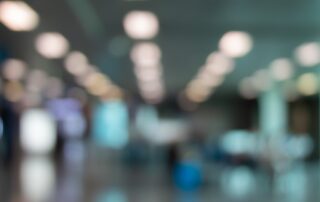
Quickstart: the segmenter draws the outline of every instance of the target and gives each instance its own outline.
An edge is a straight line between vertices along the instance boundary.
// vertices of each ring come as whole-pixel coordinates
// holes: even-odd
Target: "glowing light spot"
[[[50,160],[43,157],[29,157],[24,159],[22,163],[20,172],[21,184],[22,191],[25,197],[30,201],[48,201],[52,195],[54,190],[55,182],[55,173],[53,164]]]
[[[43,33],[39,35],[36,39],[35,44],[36,49],[38,53],[47,58],[52,59],[60,58],[62,57],[68,52],[69,48],[69,43],[65,37],[59,33],[55,32],[49,32],[47,33]]]
[[[294,52],[297,62],[301,65],[307,67],[311,67],[316,65],[320,63],[320,45],[316,42],[307,42],[309,43],[305,43],[296,48],[295,53]]]
[[[234,68],[234,64],[233,60],[223,54],[219,52],[212,52],[214,53],[210,54],[207,60],[206,68],[211,72],[214,74],[219,75],[224,75],[231,72]]]
[[[132,61],[136,64],[136,66],[146,67],[155,66],[159,65],[161,57],[161,51],[159,47],[155,44],[150,42],[145,42],[141,43],[135,44],[131,51],[131,57]]]
[[[39,18],[37,13],[29,6],[24,2],[22,1],[2,1],[0,4],[0,21],[8,28],[13,31],[30,31],[36,28],[39,22]]]
[[[53,117],[47,112],[43,110],[39,109],[29,109],[22,114],[21,120],[21,124],[20,133],[21,131],[20,142],[22,147],[26,152],[38,154],[43,154],[51,152],[54,148],[56,143],[56,125]]]
[[[281,58],[277,59],[272,62],[270,67],[271,73],[274,79],[279,80],[279,81],[286,80],[292,77],[294,72],[293,68],[293,64],[292,63],[289,59],[284,58]]]
[[[66,70],[70,73],[77,76],[80,75],[82,75],[87,72],[88,66],[88,60],[86,56],[82,53],[77,51],[72,51],[74,52],[69,53],[65,59],[64,63],[65,63]]]
[[[2,71],[4,78],[8,79],[9,80],[18,80],[22,79],[25,74],[27,67],[26,63],[20,60],[16,59],[7,59],[3,64]]]
[[[240,31],[231,31],[224,34],[219,42],[219,47],[222,52],[227,55],[231,57],[242,57],[249,53],[252,48],[253,44],[252,38],[251,37],[248,33]]]
[[[150,39],[156,36],[159,30],[159,25],[157,17],[152,12],[144,11],[131,11],[125,16],[123,24],[126,32],[129,37],[136,39]]]

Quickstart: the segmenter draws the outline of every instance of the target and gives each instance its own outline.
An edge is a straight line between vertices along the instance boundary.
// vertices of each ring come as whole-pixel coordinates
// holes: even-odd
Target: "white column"
[[[260,126],[260,130],[263,135],[284,135],[287,131],[287,127],[288,123],[287,118],[288,117],[287,112],[287,106],[286,101],[284,97],[279,83],[274,83],[271,87],[260,95],[259,100],[259,110]]]

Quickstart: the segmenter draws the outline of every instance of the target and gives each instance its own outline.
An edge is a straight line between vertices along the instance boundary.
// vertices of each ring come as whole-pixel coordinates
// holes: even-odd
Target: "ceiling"
[[[113,81],[123,88],[134,94],[137,93],[136,80],[132,70],[132,64],[128,56],[129,48],[136,42],[127,37],[122,26],[122,19],[129,10],[148,10],[153,12],[158,16],[160,23],[160,32],[157,37],[152,40],[161,47],[165,85],[168,93],[173,95],[181,91],[197,72],[199,68],[204,62],[209,53],[217,49],[217,43],[224,32],[232,30],[241,30],[249,32],[253,36],[254,42],[253,50],[246,56],[237,60],[235,71],[228,75],[224,83],[218,90],[218,95],[234,93],[238,83],[242,78],[251,74],[257,69],[266,67],[273,60],[279,57],[286,57],[293,58],[292,54],[295,47],[304,42],[318,40],[320,31],[320,15],[319,11],[320,1],[316,0],[303,1],[299,0],[271,0],[267,1],[247,0],[191,0],[185,1],[179,0],[173,1],[165,0],[42,0],[30,0],[26,2],[39,13],[41,22],[39,27],[31,32],[13,33],[0,24],[0,44],[9,56],[25,59],[33,67],[46,69],[50,72],[71,81],[71,77],[63,70],[63,64],[61,60],[47,60],[38,55],[34,49],[33,42],[38,33],[49,31],[59,31],[69,40],[72,50],[79,50],[88,55],[91,63],[98,66],[102,71],[110,76]]]

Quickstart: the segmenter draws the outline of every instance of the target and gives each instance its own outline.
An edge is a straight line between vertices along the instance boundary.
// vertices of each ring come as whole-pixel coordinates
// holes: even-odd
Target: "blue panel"
[[[128,111],[126,106],[123,102],[119,101],[108,101],[110,102],[105,102],[98,105],[95,110],[93,116],[93,134],[94,140],[98,145],[112,148],[117,149],[121,148],[127,144],[129,135],[128,128]]]

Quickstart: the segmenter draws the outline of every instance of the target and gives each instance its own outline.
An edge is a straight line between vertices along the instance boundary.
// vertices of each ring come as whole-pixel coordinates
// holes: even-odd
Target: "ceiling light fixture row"
[[[230,74],[234,70],[235,64],[234,58],[243,57],[251,51],[253,44],[252,37],[248,33],[240,31],[231,31],[224,34],[221,38],[218,45],[220,50],[212,53],[208,56],[204,65],[200,69],[194,79],[191,80],[182,94],[190,101],[196,103],[200,103],[206,101],[213,92],[215,92],[216,88],[222,84],[224,80],[226,75]]]
[[[288,101],[292,101],[297,99],[301,95],[308,96],[315,95],[318,91],[318,80],[316,75],[311,72],[302,74],[295,80],[289,80],[294,77],[295,71],[295,66],[293,61],[295,61],[298,66],[305,68],[310,68],[315,67],[320,64],[320,43],[313,41],[309,41],[311,42],[306,42],[298,46],[294,51],[293,55],[294,59],[292,60],[288,58],[278,58],[274,60],[270,63],[269,68],[261,69],[257,71],[252,75],[244,78],[240,83],[239,88],[239,92],[242,97],[248,99],[252,99],[256,98],[259,94],[269,89],[272,85],[274,81],[280,82],[284,82],[283,91]]]
[[[139,90],[141,95],[145,101],[151,104],[157,104],[163,100],[165,94],[165,90],[163,78],[163,66],[161,62],[161,50],[156,43],[143,41],[135,44],[132,48],[130,56],[132,61],[134,65],[134,73],[136,77]],[[151,40],[158,34],[159,30],[159,21],[156,15],[149,11],[132,11],[127,13],[123,21],[124,30],[129,37],[135,40]]]

